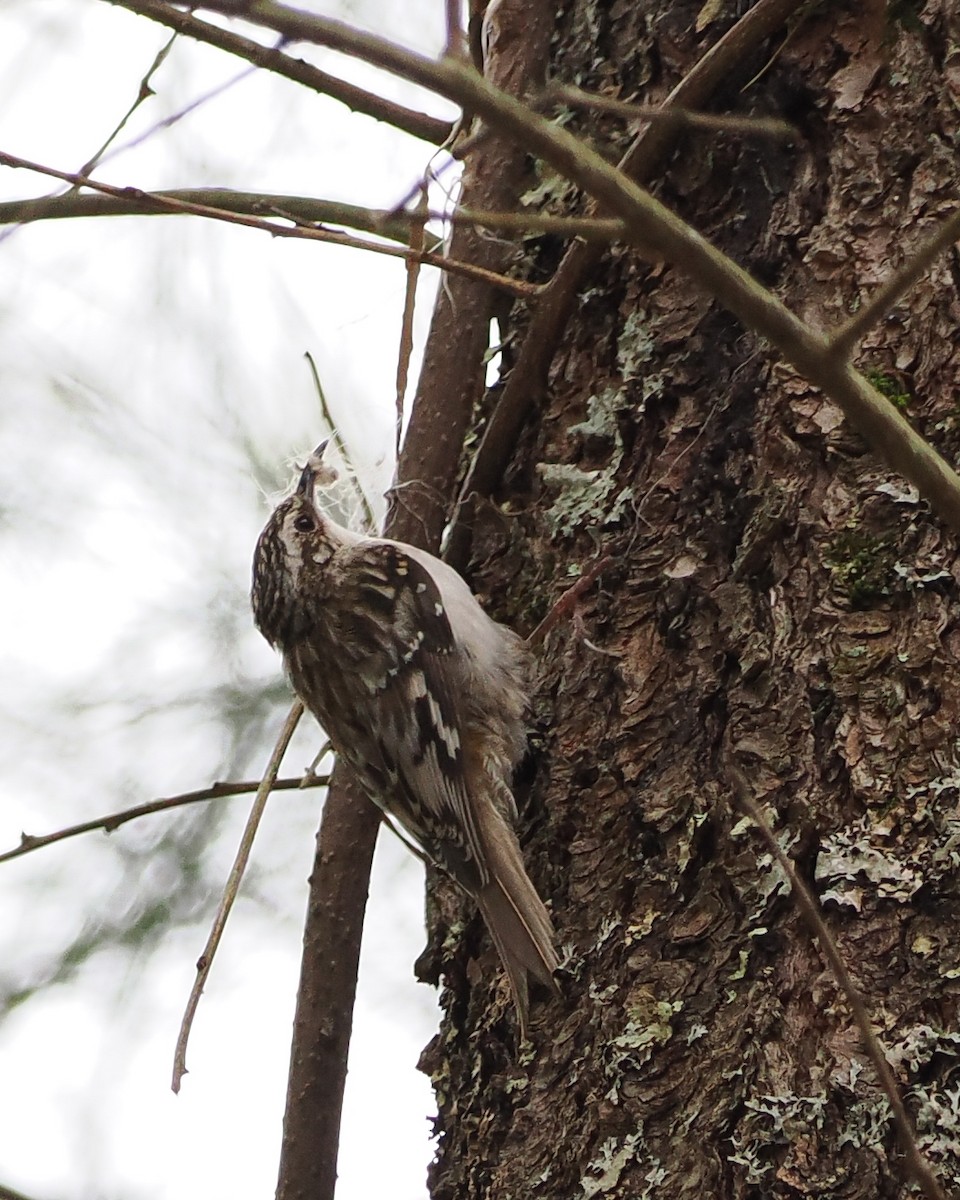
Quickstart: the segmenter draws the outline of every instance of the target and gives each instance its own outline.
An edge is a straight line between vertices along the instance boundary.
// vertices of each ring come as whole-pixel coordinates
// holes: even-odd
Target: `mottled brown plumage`
[[[514,829],[516,810],[510,786],[514,769],[525,748],[524,716],[528,705],[528,654],[522,639],[486,616],[460,575],[432,555],[402,543],[359,536],[326,519],[313,502],[319,463],[314,457],[304,471],[295,494],[278,505],[259,538],[254,561],[252,600],[257,628],[281,651],[292,685],[372,799],[477,901],[513,987],[522,1034],[526,1035],[528,975],[551,985],[558,962],[551,919],[526,873]]]

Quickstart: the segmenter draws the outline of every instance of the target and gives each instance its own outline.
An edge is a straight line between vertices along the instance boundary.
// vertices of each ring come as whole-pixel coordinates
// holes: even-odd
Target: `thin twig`
[[[22,834],[20,845],[0,854],[0,864],[65,840],[98,830],[110,833],[128,822],[150,814],[167,811],[188,805],[257,791],[261,785],[259,781],[217,782],[206,788],[156,800],[57,830],[49,834],[39,835]],[[272,786],[273,791],[293,790],[328,785],[329,776],[308,774],[303,776],[275,780]]]
[[[355,112],[372,117],[433,145],[441,145],[451,133],[451,122],[394,103],[327,73],[299,59],[295,59],[280,51],[204,21],[161,0],[108,0],[118,6],[171,28],[192,39],[214,46],[265,70],[284,77],[344,104]]]
[[[527,642],[532,645],[539,645],[551,630],[562,620],[570,615],[579,599],[593,584],[597,579],[615,560],[609,555],[603,555],[556,601],[547,614],[528,637]]]
[[[643,515],[643,510],[652,494],[660,487],[664,480],[669,478],[681,462],[701,440],[719,408],[719,401],[715,401],[711,407],[696,434],[675,456],[651,483],[644,493],[632,504],[633,510],[640,519],[652,530],[651,524]]]
[[[277,237],[298,238],[360,249],[406,260],[410,259],[479,281],[521,297],[536,295],[539,286],[508,277],[465,262],[458,262],[443,255],[425,251],[417,252],[404,247],[369,242],[335,231],[297,224],[285,225],[215,207],[173,199],[168,195],[131,187],[121,188],[69,172],[61,171],[0,150],[0,166],[29,170],[93,189],[121,199],[133,198],[167,212],[194,215],[261,230]],[[285,220],[296,220],[291,214],[281,214]]]
[[[80,168],[79,174],[88,175],[101,160],[103,156],[139,107],[154,94],[151,84],[151,79],[166,59],[178,36],[176,31],[159,50],[152,63],[140,82],[136,97],[118,123],[100,147]]]
[[[257,66],[251,65],[196,97],[176,111],[156,122],[136,136],[117,146],[108,153],[103,153],[93,162],[81,168],[82,174],[88,174],[97,166],[113,160],[120,155],[143,144],[160,132],[171,128],[214,99],[219,98],[238,84],[256,72]]]
[[[197,964],[197,972],[185,1010],[176,1044],[171,1088],[175,1094],[179,1092],[183,1076],[187,1073],[186,1058],[187,1046],[195,1014],[230,912],[236,897],[249,857],[253,841],[269,795],[275,783],[281,762],[303,711],[303,706],[298,699],[292,706],[282,728],[255,797],[207,942]]]
[[[794,900],[808,926],[846,999],[859,1031],[864,1049],[873,1065],[890,1105],[900,1144],[912,1177],[929,1200],[947,1200],[945,1195],[929,1163],[919,1149],[913,1124],[906,1110],[884,1049],[874,1030],[864,999],[849,974],[833,937],[826,925],[817,901],[782,848],[758,805],[751,796],[744,774],[734,759],[732,747],[727,747],[725,755],[725,772],[732,783],[736,802],[754,824],[789,880]]]
[[[482,127],[472,134],[462,134],[459,128],[454,132],[449,143],[442,146],[432,157],[429,165],[430,179],[439,184],[442,175],[464,159],[470,150],[491,136],[489,128]],[[392,217],[400,215],[421,195],[424,185],[422,175],[402,195],[388,214]],[[448,157],[436,165],[442,150]]]
[[[573,107],[581,107],[621,117],[627,120],[666,123],[678,129],[684,128],[734,134],[746,137],[760,137],[792,142],[800,136],[798,130],[788,122],[776,118],[710,114],[693,111],[677,105],[655,107],[637,104],[585,91],[572,85],[551,83],[534,107],[541,108],[548,104],[564,104]]]
[[[120,120],[96,152],[80,167],[80,174],[87,176],[101,160],[107,150],[120,133],[136,110],[149,98],[154,95],[151,85],[152,77],[165,60],[178,37],[175,31],[155,56],[152,63],[140,81],[136,96]],[[0,242],[4,242],[16,234],[17,229],[9,229],[0,234]],[[70,196],[75,195],[80,185],[72,185],[66,194]]]
[[[413,347],[415,309],[420,269],[419,264],[412,261],[407,263],[404,300],[402,313],[395,383],[395,460],[399,461],[402,437],[406,394]],[[410,245],[412,249],[422,249],[426,236],[426,224],[428,219],[426,186],[421,194],[421,202],[416,213],[410,215],[413,219],[410,230]],[[452,0],[455,6],[459,0]]]
[[[921,247],[913,257],[883,285],[855,316],[851,318],[829,339],[828,346],[830,352],[840,358],[847,358],[855,346],[869,329],[880,320],[929,268],[938,256],[960,238],[960,209],[957,209]]]

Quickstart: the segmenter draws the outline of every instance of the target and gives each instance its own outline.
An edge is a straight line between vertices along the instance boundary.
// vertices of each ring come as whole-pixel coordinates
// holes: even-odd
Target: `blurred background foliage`
[[[272,498],[289,483],[292,465],[325,431],[305,352],[314,356],[332,414],[367,494],[379,498],[391,479],[394,374],[405,280],[403,263],[188,217],[123,218],[47,222],[0,230],[0,549],[5,577],[0,718],[4,756],[0,851],[39,833],[222,780],[258,777],[291,699],[276,658],[252,627],[248,603],[250,557]],[[0,865],[0,1050],[4,1081],[0,1106],[0,1182],[38,1197],[264,1195],[274,1182],[304,902],[322,793],[313,789],[274,797],[194,1031],[184,1095],[174,1101],[167,1089],[174,1038],[200,950],[250,803],[249,797],[199,804],[75,839]],[[225,186],[389,205],[423,172],[431,149],[328,100],[178,38],[149,80],[154,93],[138,107],[94,175],[115,184],[143,187]],[[411,963],[422,945],[420,867],[390,840],[377,853],[345,1132],[342,1195],[369,1194],[386,1169],[392,1196],[422,1196],[432,1099],[414,1063],[435,1022],[435,998],[412,980]],[[80,170],[129,109],[169,32],[97,0],[7,0],[0,14],[0,148],[66,170]],[[365,3],[313,6],[428,50],[441,43],[443,5],[417,0],[392,10]],[[297,55],[443,117],[450,110],[334,55],[297,47]],[[396,1099],[398,1115],[381,1160],[372,1163],[364,1131],[365,1086]],[[49,194],[52,180],[0,168],[0,199]],[[281,774],[299,774],[321,743],[317,727],[304,721]],[[437,279],[427,271],[421,285],[416,331],[422,339]]]

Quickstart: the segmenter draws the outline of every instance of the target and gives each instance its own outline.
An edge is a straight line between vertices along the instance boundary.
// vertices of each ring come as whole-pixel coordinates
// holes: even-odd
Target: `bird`
[[[551,916],[526,871],[515,828],[518,813],[511,786],[515,767],[526,751],[525,719],[530,705],[531,654],[522,638],[487,615],[460,574],[433,554],[402,542],[355,533],[331,520],[317,504],[316,490],[337,476],[323,461],[323,443],[310,456],[293,493],[277,505],[258,539],[254,556],[251,600],[256,627],[279,652],[293,689],[324,730],[338,756],[350,766],[364,793],[477,903],[510,982],[522,1040],[529,1036],[529,977],[555,989],[559,959]]]

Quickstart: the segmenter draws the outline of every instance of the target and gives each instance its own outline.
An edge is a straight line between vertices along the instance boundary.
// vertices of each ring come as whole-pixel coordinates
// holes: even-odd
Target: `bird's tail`
[[[528,975],[556,989],[554,974],[560,963],[555,947],[555,934],[549,914],[526,872],[516,835],[493,805],[482,805],[478,831],[483,841],[490,880],[477,894],[478,905],[507,973],[514,996],[522,1037],[526,1039],[528,1020]]]

